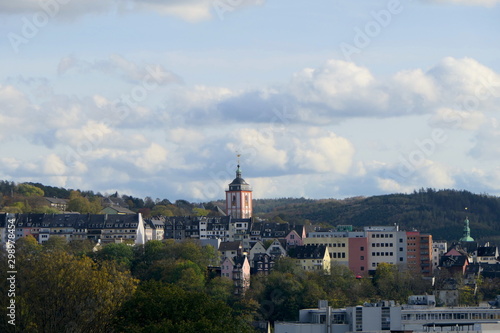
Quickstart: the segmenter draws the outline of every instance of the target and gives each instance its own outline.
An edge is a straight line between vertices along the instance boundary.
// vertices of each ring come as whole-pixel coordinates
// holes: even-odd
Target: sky
[[[199,202],[222,199],[239,162],[245,179],[253,188],[253,198],[303,197],[317,199],[407,193],[423,188],[467,190],[476,193],[500,195],[500,0],[140,0],[0,0],[0,179],[17,182],[39,182],[45,185],[153,198]]]

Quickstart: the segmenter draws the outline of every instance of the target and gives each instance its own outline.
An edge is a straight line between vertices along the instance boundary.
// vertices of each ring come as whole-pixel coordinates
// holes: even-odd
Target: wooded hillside
[[[367,197],[360,197],[341,200],[301,200],[296,199],[254,200],[254,214],[261,217],[279,219],[292,223],[308,223],[335,226],[341,224],[349,224],[359,227],[372,225],[392,225],[396,223],[403,229],[408,230],[416,229],[425,233],[431,233],[435,240],[444,239],[450,241],[457,240],[461,237],[463,230],[463,222],[466,217],[470,219],[471,236],[480,242],[491,241],[500,244],[500,198],[483,194],[478,195],[467,191],[422,189],[411,194],[395,194]]]

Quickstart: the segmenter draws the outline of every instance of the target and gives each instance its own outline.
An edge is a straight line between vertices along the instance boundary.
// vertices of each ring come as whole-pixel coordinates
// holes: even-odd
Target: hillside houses
[[[447,270],[452,274],[459,273],[463,275],[469,270],[469,275],[473,277],[483,271],[491,276],[500,276],[498,248],[489,245],[479,246],[470,235],[469,220],[464,220],[464,235],[461,239],[462,248],[454,247],[448,250],[446,242],[433,242],[432,236],[415,230],[405,231],[397,225],[355,227],[351,225],[341,225],[329,227],[272,222],[253,216],[252,189],[242,176],[239,164],[235,179],[230,183],[226,192],[226,214],[219,216],[156,216],[145,219],[139,213],[123,214],[123,202],[108,197],[106,203],[111,214],[75,214],[71,213],[55,214],[0,214],[0,239],[5,244],[10,230],[16,239],[31,235],[40,243],[44,243],[53,236],[62,237],[68,241],[79,240],[91,240],[99,243],[126,242],[132,244],[142,244],[151,240],[195,241],[203,245],[211,245],[220,251],[220,262],[212,268],[223,276],[231,278],[243,294],[245,290],[249,274],[269,274],[278,260],[283,257],[291,257],[303,270],[329,272],[332,267],[347,266],[357,278],[372,276],[380,264],[393,264],[401,270],[409,270],[413,273],[428,277],[436,275],[436,270]],[[122,207],[118,210],[110,210],[115,207]],[[474,267],[468,268],[472,263]]]
[[[55,236],[64,238],[68,241],[89,239],[97,242],[106,243],[127,241],[136,244],[144,244],[146,240],[144,228],[144,221],[141,214],[128,215],[116,214],[14,214],[4,213],[0,215],[0,236],[3,244],[7,241],[9,230],[14,230],[15,234],[15,240],[31,235],[41,244],[45,243],[49,238]]]

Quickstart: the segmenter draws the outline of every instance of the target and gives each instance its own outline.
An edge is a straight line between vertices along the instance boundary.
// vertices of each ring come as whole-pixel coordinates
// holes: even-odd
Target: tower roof
[[[464,222],[463,236],[462,237],[459,241],[462,242],[472,242],[475,240],[470,236],[470,232],[469,221],[467,217],[466,218]]]
[[[240,165],[237,166],[236,174],[236,178],[229,184],[232,185],[249,185],[241,176],[241,172]]]
[[[242,174],[241,169],[239,164],[238,163],[236,173],[236,177],[229,185],[229,189],[232,190],[251,190],[250,185],[242,178]]]

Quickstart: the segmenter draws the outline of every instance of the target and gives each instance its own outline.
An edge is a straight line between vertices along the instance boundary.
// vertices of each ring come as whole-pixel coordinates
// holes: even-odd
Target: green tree
[[[227,304],[232,297],[234,289],[234,285],[233,281],[228,278],[219,276],[208,281],[206,285],[206,293],[214,299],[222,301]]]
[[[151,216],[173,216],[173,214],[172,212],[167,206],[163,205],[156,205],[151,211]]]
[[[130,269],[134,258],[134,251],[132,246],[122,243],[110,243],[105,245],[98,251],[94,254],[95,258],[99,261],[113,261],[121,267],[125,269]]]
[[[28,236],[21,238],[16,241],[16,257],[21,261],[25,258],[34,257],[39,254],[43,250],[42,246],[38,242],[32,235],[28,235]]]
[[[40,207],[36,207],[31,210],[32,213],[43,214],[59,214],[62,212],[57,209],[52,207],[46,206],[38,206]]]
[[[139,333],[143,332],[182,333],[198,332],[203,333],[240,333],[252,332],[251,326],[236,315],[232,309],[222,301],[213,299],[204,293],[184,290],[178,286],[154,281],[142,283],[132,298],[124,304],[116,322],[117,331]]]
[[[289,273],[297,275],[302,275],[304,274],[304,270],[297,263],[296,259],[295,259],[288,257],[281,257],[276,260],[273,270],[278,272],[285,273]]]
[[[43,245],[45,251],[47,252],[62,251],[66,251],[68,248],[68,243],[65,237],[52,235]]]
[[[209,212],[208,210],[196,207],[192,209],[194,210],[193,211],[196,216],[206,216],[210,213]]]
[[[26,332],[107,332],[111,331],[113,318],[121,305],[135,290],[136,282],[128,273],[118,271],[113,263],[104,263],[98,264],[87,257],[76,257],[62,251],[53,251],[31,256],[19,263],[17,284],[19,289],[16,298],[18,308],[16,326],[19,331]]]
[[[88,239],[84,239],[86,240],[74,240],[70,241],[67,245],[67,248],[68,252],[74,255],[78,256],[82,256],[91,254],[94,247],[95,247],[95,243]]]
[[[257,300],[261,305],[260,312],[261,317],[265,320],[273,322],[277,320],[297,320],[299,310],[304,307],[302,298],[304,291],[304,286],[300,277],[290,273],[283,273],[273,271],[266,279],[263,291],[258,297]]]
[[[45,192],[41,189],[35,186],[24,183],[17,185],[17,191],[22,195],[28,197],[34,196],[38,196],[43,197]]]
[[[67,210],[73,212],[77,212],[82,214],[86,214],[91,212],[91,206],[89,200],[83,197],[77,197],[73,199],[70,199],[67,206]]]

